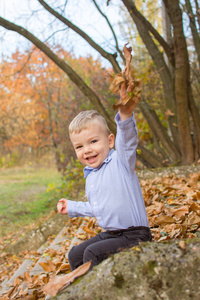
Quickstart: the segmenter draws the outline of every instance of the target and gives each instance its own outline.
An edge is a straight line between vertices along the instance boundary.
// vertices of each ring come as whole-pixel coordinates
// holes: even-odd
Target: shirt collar
[[[111,149],[107,157],[103,162],[102,165],[97,168],[93,168],[88,166],[85,167],[83,171],[84,173],[84,178],[86,178],[92,171],[96,171],[100,169],[103,164],[107,164],[112,159],[111,155],[114,151],[115,150]]]

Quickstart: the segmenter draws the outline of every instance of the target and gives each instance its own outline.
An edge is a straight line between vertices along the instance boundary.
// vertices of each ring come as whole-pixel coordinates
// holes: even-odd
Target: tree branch
[[[105,58],[110,62],[113,68],[114,72],[119,73],[121,70],[116,60],[117,53],[113,54],[107,52],[96,43],[83,31],[82,30],[67,19],[57,12],[44,1],[42,0],[38,0],[38,1],[48,12],[54,16],[63,23],[73,30],[79,35],[86,41],[97,51]]]
[[[44,53],[57,65],[62,69],[77,86],[83,93],[86,97],[88,97],[93,104],[100,112],[105,118],[111,130],[111,131],[115,131],[115,124],[110,118],[110,117],[103,106],[99,98],[94,92],[82,79],[64,60],[60,58],[46,45],[40,40],[27,30],[24,28],[15,24],[10,22],[4,18],[0,17],[0,25],[9,30],[15,31],[16,32],[23,36],[30,41],[36,46]]]
[[[106,15],[102,12],[100,8],[97,4],[95,0],[93,0],[94,3],[97,9],[104,18],[105,18],[107,23],[111,30],[115,41],[116,46],[115,46],[120,55],[120,56],[122,59],[124,63],[125,65],[126,63],[126,61],[124,57],[123,53],[120,49],[119,47],[117,38],[113,28],[109,20]]]
[[[156,112],[151,108],[147,102],[143,99],[139,104],[139,106],[152,131],[154,132],[154,134],[159,141],[160,141],[163,146],[164,150],[167,151],[168,155],[169,155],[169,159],[171,162],[175,162],[178,159],[180,159],[180,154],[176,148],[174,144],[169,137],[167,133],[165,128],[164,128],[156,114]]]
[[[146,29],[150,32],[152,33],[152,34],[162,47],[166,54],[173,67],[174,65],[174,55],[173,50],[164,39],[152,25],[137,9],[135,5],[134,1],[128,0],[129,1],[124,0],[123,2],[124,4],[128,9],[130,13],[134,13],[135,16],[144,24]],[[128,7],[130,7],[131,6],[130,10]]]

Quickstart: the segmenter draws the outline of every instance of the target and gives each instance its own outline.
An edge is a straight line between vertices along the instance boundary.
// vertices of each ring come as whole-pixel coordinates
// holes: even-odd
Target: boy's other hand
[[[57,205],[57,209],[60,214],[67,214],[68,213],[67,208],[67,206],[68,200],[67,200],[63,198],[61,199],[60,199]]]

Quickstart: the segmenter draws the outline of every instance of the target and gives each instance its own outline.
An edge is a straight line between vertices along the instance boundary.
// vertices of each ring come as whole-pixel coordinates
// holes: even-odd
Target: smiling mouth
[[[97,155],[89,157],[86,158],[86,160],[90,163],[94,162],[96,159]]]

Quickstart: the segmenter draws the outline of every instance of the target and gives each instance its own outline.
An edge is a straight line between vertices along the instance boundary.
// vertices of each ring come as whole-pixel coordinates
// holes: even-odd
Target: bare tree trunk
[[[177,109],[178,128],[179,132],[181,150],[182,154],[182,161],[186,164],[191,164],[194,160],[194,153],[189,120],[189,89],[190,81],[189,62],[186,43],[185,38],[183,31],[182,16],[178,1],[170,0],[164,0],[167,9],[173,26],[174,38],[175,62],[175,90]]]
[[[195,18],[190,1],[188,0],[186,0],[186,7],[188,16],[190,20],[190,26],[193,38],[194,44],[196,51],[198,59],[199,66],[200,68],[200,36],[199,36],[195,22]]]
[[[199,33],[200,31],[200,7],[198,1],[199,0],[193,0],[195,1],[196,9],[197,20],[199,28]]]
[[[195,160],[198,160],[200,155],[200,116],[198,110],[198,109],[195,104],[192,92],[191,86],[190,85],[189,96],[189,108],[193,119],[194,125],[194,139],[193,137],[195,149],[194,150]]]
[[[163,34],[165,39],[167,43],[170,47],[171,49],[173,48],[173,44],[171,28],[171,24],[170,19],[168,14],[163,0],[162,1],[162,14],[163,30]],[[174,69],[174,65],[171,64],[167,55],[164,52],[164,57],[169,68],[171,73],[171,75]]]

